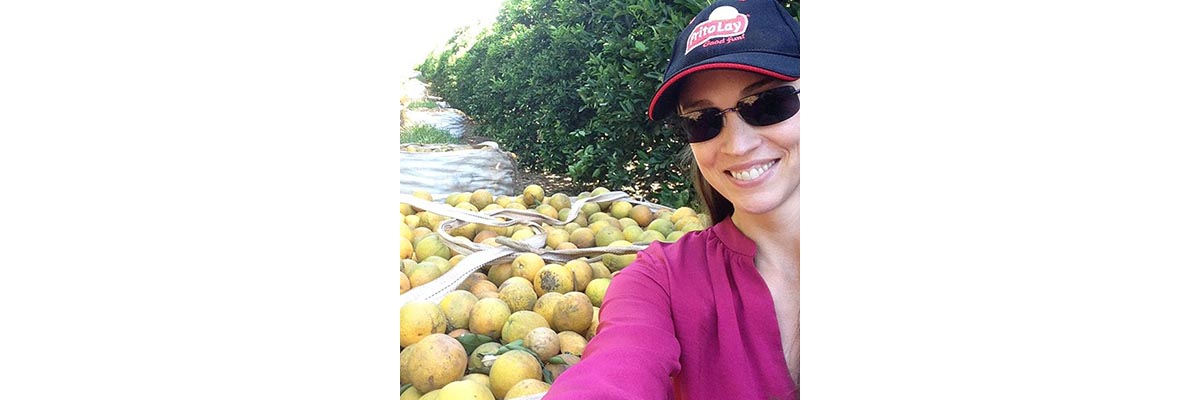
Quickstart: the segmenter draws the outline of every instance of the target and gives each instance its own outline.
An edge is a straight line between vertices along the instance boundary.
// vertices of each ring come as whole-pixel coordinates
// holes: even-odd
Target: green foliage
[[[454,144],[459,142],[446,131],[432,126],[422,124],[414,126],[407,127],[401,130],[400,135],[400,143],[407,143],[430,144],[441,144],[445,143]]]
[[[414,101],[406,105],[408,109],[434,109],[439,107],[434,101],[423,99],[422,100]]]
[[[481,135],[492,138],[530,165],[550,173],[565,174],[578,181],[645,194],[668,206],[697,205],[686,171],[678,156],[686,144],[680,135],[660,123],[649,121],[645,110],[663,75],[675,36],[708,1],[695,0],[507,0],[494,25],[476,34],[461,28],[439,53],[431,54],[418,68],[435,92],[473,118]],[[798,17],[798,0],[780,1]]]

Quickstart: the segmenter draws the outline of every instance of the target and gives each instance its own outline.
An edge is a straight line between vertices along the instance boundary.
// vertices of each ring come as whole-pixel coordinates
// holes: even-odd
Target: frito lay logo
[[[712,39],[731,37],[745,34],[748,24],[747,15],[739,13],[733,6],[721,6],[712,11],[707,21],[696,26],[688,38],[685,54],[700,46],[704,45]]]

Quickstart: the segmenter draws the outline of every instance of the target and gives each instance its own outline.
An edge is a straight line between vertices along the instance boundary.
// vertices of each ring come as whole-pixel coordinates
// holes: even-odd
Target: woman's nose
[[[723,138],[724,142],[721,147],[722,152],[731,155],[742,155],[747,153],[761,144],[762,139],[755,127],[748,124],[741,118],[740,114],[733,112],[729,112],[724,115],[725,119],[723,130],[717,137]]]

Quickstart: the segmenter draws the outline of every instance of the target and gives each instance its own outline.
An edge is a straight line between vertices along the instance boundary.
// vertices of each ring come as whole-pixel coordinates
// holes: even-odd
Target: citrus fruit
[[[538,185],[529,185],[522,191],[522,201],[527,206],[532,206],[543,201],[545,193],[543,188]]]
[[[531,311],[516,311],[508,317],[502,329],[501,341],[506,344],[525,337],[528,332],[537,327],[549,327],[549,323],[540,315]]]
[[[609,213],[615,218],[624,218],[628,217],[633,207],[633,205],[627,201],[614,201],[609,207]]]
[[[463,380],[447,383],[441,390],[438,396],[438,400],[495,400],[494,396],[488,388],[475,381]]]
[[[542,367],[538,360],[528,352],[522,351],[508,351],[501,355],[494,361],[489,374],[492,393],[498,398],[504,398],[508,391],[519,382],[526,379],[542,379]]]
[[[532,310],[535,303],[538,297],[531,282],[522,277],[514,276],[505,281],[499,288],[499,298],[505,302],[512,312],[523,310]]]
[[[567,330],[582,334],[586,332],[591,322],[592,305],[590,299],[584,293],[576,292],[570,292],[563,295],[563,297],[555,306],[553,317],[550,322],[552,327],[557,331],[563,331]]]
[[[586,259],[581,258],[579,259],[572,260],[563,265],[573,279],[573,290],[579,291],[584,289],[593,278],[593,271],[591,267],[586,261]]]
[[[469,323],[470,311],[478,300],[476,296],[465,290],[456,290],[449,293],[440,301],[439,306],[446,318],[449,325],[449,329],[467,328]]]
[[[447,330],[447,321],[440,308],[437,304],[426,300],[415,300],[407,303],[400,308],[400,343],[402,347],[407,347],[416,343],[425,337],[434,334],[444,334]]]
[[[507,305],[501,300],[497,298],[482,298],[475,303],[471,310],[468,325],[470,331],[477,334],[489,336],[493,339],[499,339],[504,325],[511,313]]]
[[[532,253],[521,253],[515,257],[511,264],[512,266],[512,276],[519,276],[531,282],[535,278],[538,271],[546,265],[545,261],[539,255]]]
[[[551,329],[547,326],[536,327],[528,331],[524,337],[523,345],[538,354],[539,358],[543,361],[547,361],[552,357],[560,353],[560,340],[558,335]]]
[[[447,260],[450,256],[450,250],[441,240],[436,234],[430,234],[422,237],[415,247],[415,258],[419,261],[423,261],[427,258],[435,255]]]
[[[560,348],[560,352],[563,353],[573,354],[577,356],[581,356],[588,341],[581,334],[571,331],[563,331],[558,333]]]
[[[557,303],[562,298],[562,294],[557,292],[548,292],[539,297],[534,306],[533,311],[541,315],[548,321],[552,320],[554,307]]]
[[[594,279],[585,287],[585,292],[591,302],[592,305],[598,307],[601,305],[607,290],[611,282],[611,279]]]
[[[401,384],[411,383],[420,391],[427,394],[463,377],[467,366],[467,354],[460,343],[447,335],[439,333],[427,336],[401,352],[400,360],[401,368]]]
[[[537,296],[541,296],[549,292],[566,293],[575,289],[573,277],[568,269],[562,265],[556,264],[548,264],[540,270],[533,281],[533,287]]]
[[[530,379],[525,379],[515,384],[504,397],[505,400],[510,400],[525,396],[548,392],[551,386],[540,379]]]

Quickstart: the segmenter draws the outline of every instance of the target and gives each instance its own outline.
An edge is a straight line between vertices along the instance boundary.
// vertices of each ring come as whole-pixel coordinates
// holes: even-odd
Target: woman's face
[[[714,189],[730,200],[738,213],[762,214],[773,211],[786,201],[798,195],[799,179],[799,113],[784,121],[772,125],[758,127],[747,124],[737,112],[724,113],[724,127],[714,139],[690,145],[696,161],[703,176]],[[679,102],[683,113],[713,107],[725,109],[737,106],[737,102],[744,97],[782,86],[797,86],[798,82],[787,82],[748,72],[733,70],[706,70],[691,76],[680,93]]]

